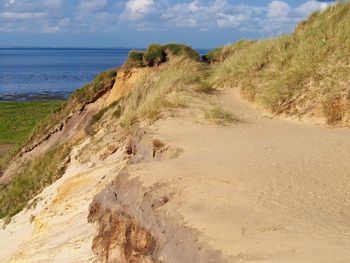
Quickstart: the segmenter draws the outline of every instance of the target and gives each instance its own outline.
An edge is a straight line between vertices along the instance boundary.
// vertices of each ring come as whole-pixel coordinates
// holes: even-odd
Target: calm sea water
[[[59,48],[55,49],[21,48],[2,48],[0,51],[0,100],[25,100],[32,98],[59,96],[67,96],[76,89],[91,81],[100,72],[122,65],[128,56],[129,49],[73,49]],[[200,50],[200,54],[205,54],[207,50]]]

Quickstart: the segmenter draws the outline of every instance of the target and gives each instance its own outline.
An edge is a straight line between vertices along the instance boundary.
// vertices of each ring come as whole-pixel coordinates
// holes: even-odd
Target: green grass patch
[[[24,142],[27,138],[38,121],[44,118],[59,108],[63,103],[63,101],[48,101],[46,102],[0,102],[0,144],[20,144]]]
[[[0,166],[0,170],[14,153],[25,143],[37,123],[44,119],[50,114],[59,109],[63,102],[64,101],[47,101],[45,102],[0,102],[0,149]]]

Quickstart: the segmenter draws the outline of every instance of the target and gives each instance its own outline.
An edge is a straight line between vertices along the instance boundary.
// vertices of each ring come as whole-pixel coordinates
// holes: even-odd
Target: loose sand
[[[172,214],[180,215],[183,224],[201,232],[200,241],[219,251],[230,262],[350,262],[350,133],[348,128],[329,128],[300,123],[288,120],[272,119],[239,98],[238,94],[231,90],[221,90],[216,97],[216,101],[239,118],[241,122],[220,126],[178,117],[161,120],[147,129],[149,135],[169,145],[183,149],[182,155],[174,159],[128,165],[128,170],[132,177],[138,177],[144,186],[154,188],[162,184],[162,191],[172,193],[171,200],[161,208]],[[86,221],[89,205],[94,195],[115,176],[124,165],[119,152],[91,166],[73,161],[65,175],[41,194],[42,199],[35,211],[23,212],[17,215],[6,229],[0,231],[0,262],[89,262],[94,259],[90,247],[95,228]],[[36,215],[33,224],[29,220],[31,212]]]
[[[350,131],[346,128],[331,128],[319,127],[286,120],[272,119],[242,100],[235,90],[221,90],[216,101],[235,114],[243,122],[221,127],[197,123],[185,119],[177,118],[163,120],[157,123],[153,131],[154,136],[173,146],[181,148],[185,151],[179,158],[156,163],[135,165],[129,169],[134,176],[138,176],[146,186],[150,187],[159,183],[167,184],[170,192],[175,190],[177,193],[165,208],[171,213],[180,213],[184,224],[202,232],[201,240],[221,252],[232,262],[320,262],[350,262]]]

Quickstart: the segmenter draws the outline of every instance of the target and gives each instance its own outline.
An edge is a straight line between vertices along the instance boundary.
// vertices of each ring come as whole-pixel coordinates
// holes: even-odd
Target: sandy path
[[[150,187],[159,183],[166,183],[170,192],[178,192],[165,207],[171,214],[175,211],[181,215],[184,224],[199,230],[202,234],[201,241],[208,243],[214,248],[223,252],[230,262],[237,260],[243,262],[350,262],[350,134],[347,128],[328,128],[313,126],[286,120],[272,119],[262,115],[260,111],[240,99],[235,91],[222,90],[215,100],[237,115],[243,122],[221,127],[215,125],[199,124],[187,119],[176,118],[159,121],[152,131],[154,137],[166,142],[171,145],[184,149],[184,153],[177,159],[147,164],[138,164],[130,167],[131,175],[140,177],[144,185]]]

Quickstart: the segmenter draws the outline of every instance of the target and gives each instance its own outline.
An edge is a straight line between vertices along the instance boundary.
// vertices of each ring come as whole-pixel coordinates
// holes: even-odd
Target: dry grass
[[[213,64],[213,72],[211,76],[211,83],[215,86],[222,86],[239,87],[248,99],[260,103],[270,110],[279,114],[300,115],[305,114],[321,104],[326,107],[336,104],[340,100],[349,103],[348,95],[350,91],[350,64],[349,60],[350,46],[350,3],[346,4],[339,4],[329,7],[326,11],[314,13],[308,20],[299,24],[293,34],[259,41],[241,41],[236,44],[212,51],[209,55],[209,60],[222,62]],[[335,118],[333,109],[324,110],[329,123],[340,123],[349,112],[341,116],[338,112]]]
[[[64,174],[69,157],[69,154],[71,150],[71,146],[69,144],[65,144],[52,149],[44,155],[26,164],[11,181],[8,185],[0,185],[0,219],[8,216],[10,217],[16,214],[26,207],[29,201],[43,190],[47,186],[58,179]]]
[[[181,94],[183,92],[194,90],[197,83],[193,78],[198,79],[204,78],[203,65],[199,62],[182,56],[176,57],[174,56],[165,64],[160,67],[151,69],[143,73],[136,82],[131,93],[123,100],[122,105],[121,116],[120,116],[123,127],[130,127],[137,119],[146,119],[152,122],[160,118],[165,109],[184,107],[187,105],[186,101]]]
[[[205,112],[205,118],[206,118],[213,121],[218,124],[222,124],[226,123],[235,122],[239,120],[231,113],[227,111],[221,107],[217,106],[211,108]]]

